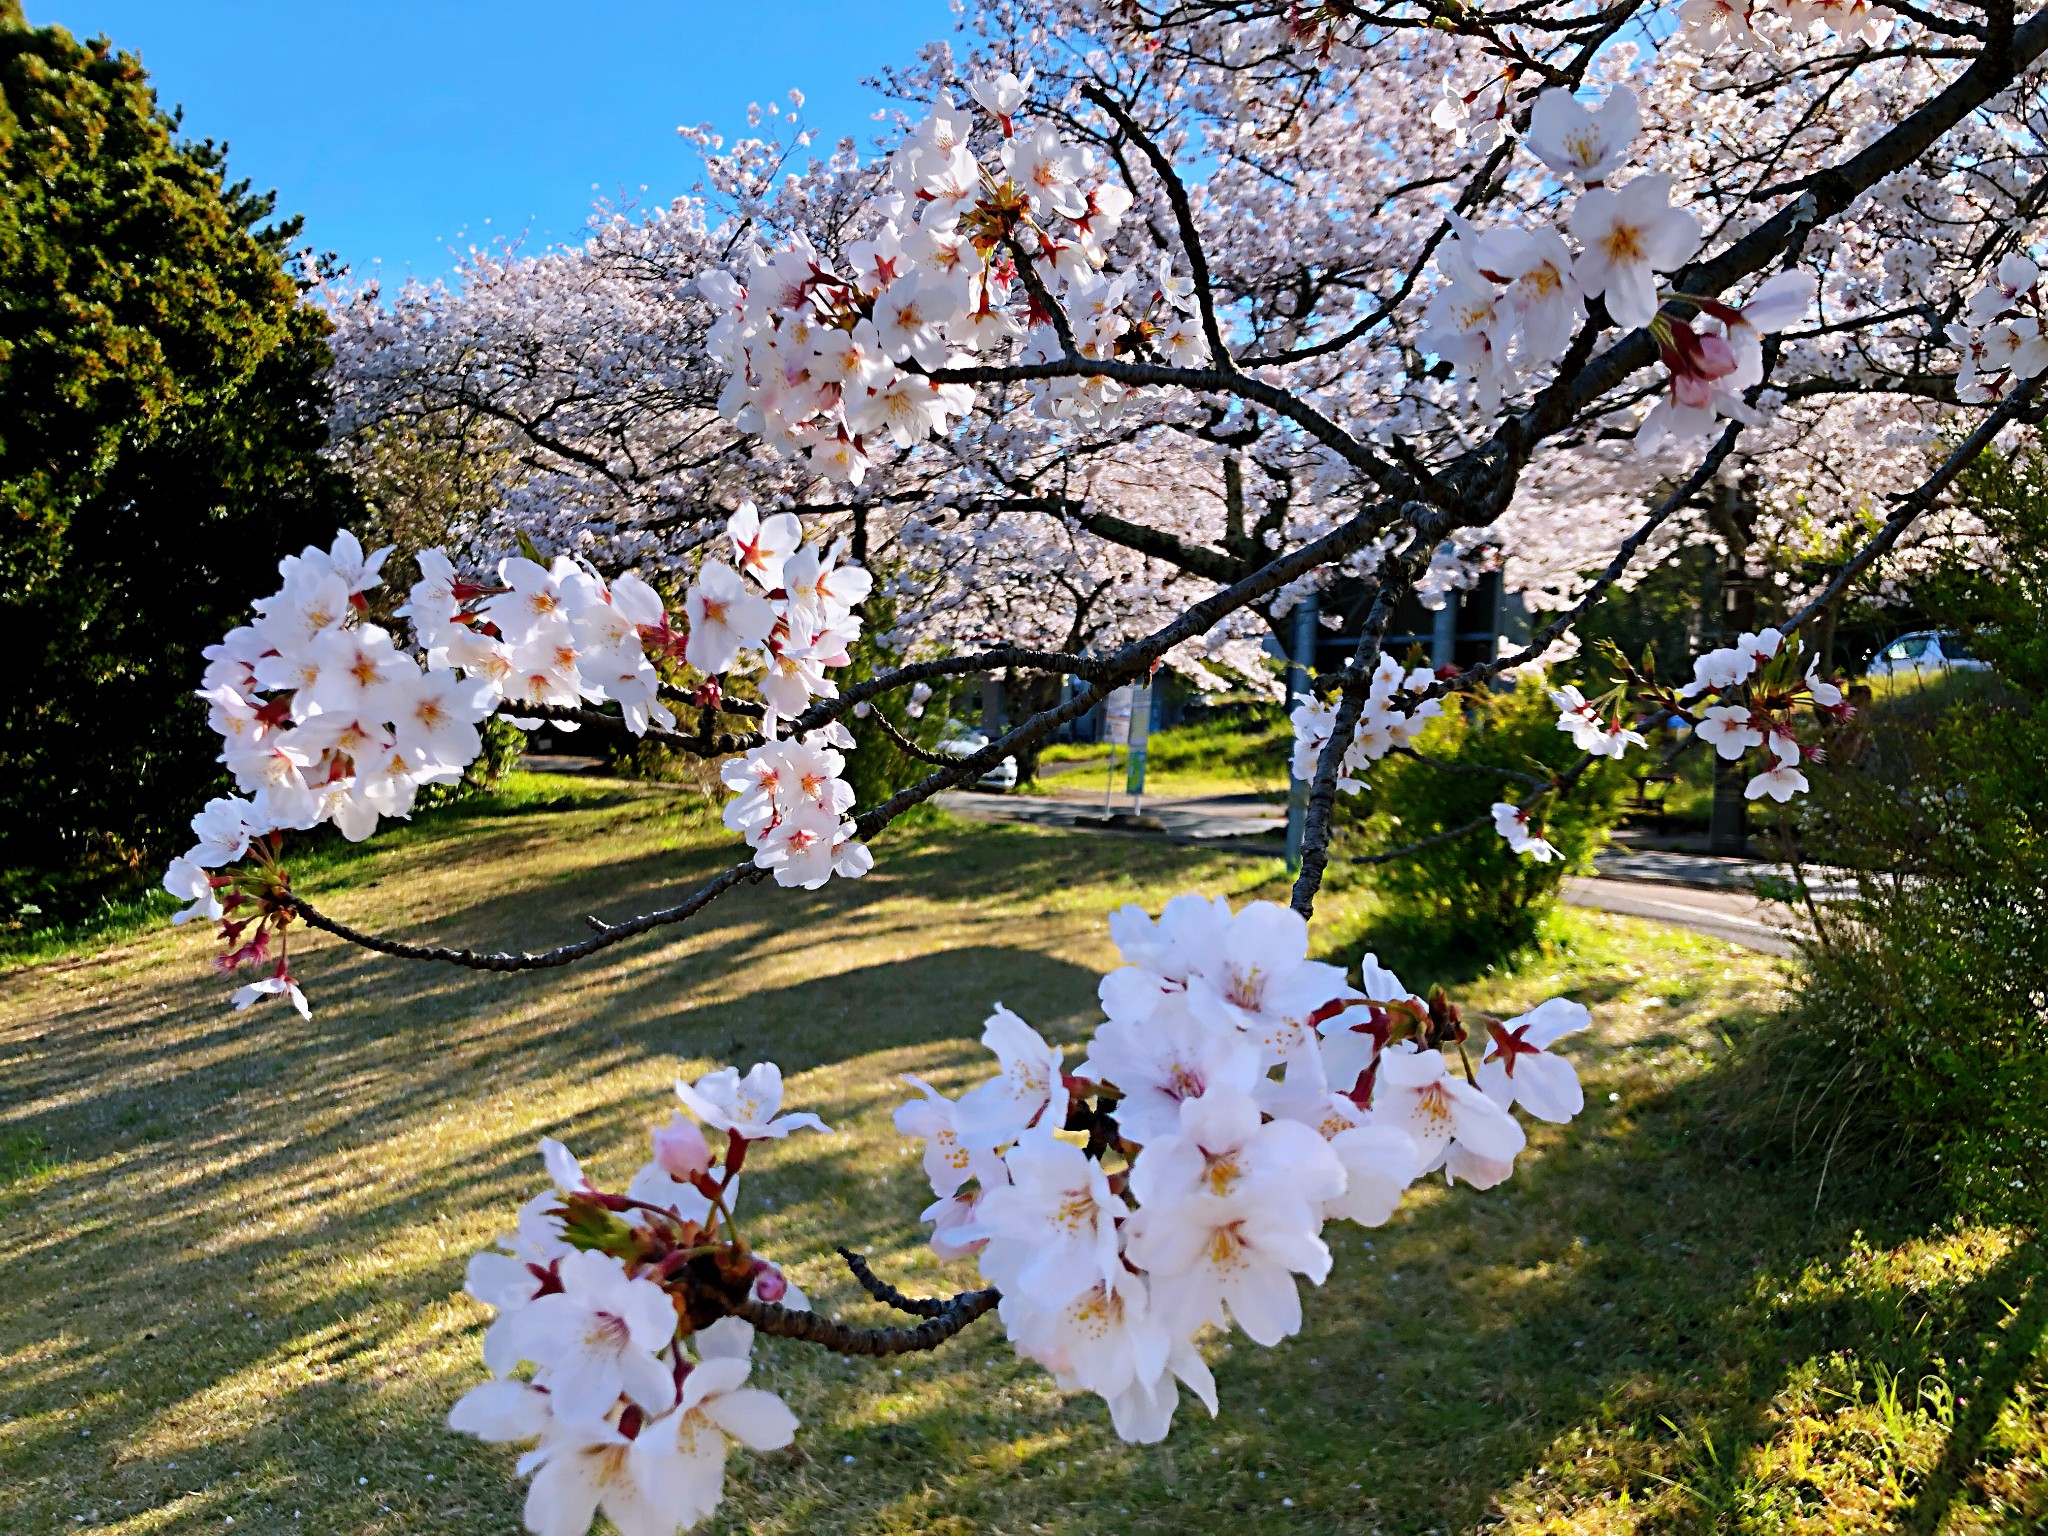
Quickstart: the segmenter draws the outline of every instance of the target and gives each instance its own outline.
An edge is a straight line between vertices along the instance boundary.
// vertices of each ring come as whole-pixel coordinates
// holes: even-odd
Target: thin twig
[[[874,1274],[864,1255],[839,1245],[836,1250],[856,1280],[870,1296],[899,1311],[926,1318],[943,1317],[958,1304],[960,1298],[919,1298],[909,1296]]]
[[[903,732],[879,710],[873,710],[867,718],[872,723],[904,754],[921,761],[943,767],[950,766],[954,759],[944,754],[934,752],[922,746]]]
[[[1224,344],[1215,308],[1212,283],[1204,246],[1197,227],[1186,186],[1167,155],[1120,102],[1092,82],[1081,87],[1081,95],[1109,114],[1138,147],[1165,189],[1189,266],[1205,337],[1214,365],[1235,375],[1237,368]]]
[[[1349,750],[1378,663],[1383,637],[1397,605],[1410,589],[1416,571],[1429,560],[1446,529],[1447,514],[1412,503],[1401,510],[1414,532],[1405,550],[1388,555],[1381,564],[1378,591],[1351,658],[1346,663],[1331,735],[1319,758],[1304,812],[1300,866],[1289,903],[1304,919],[1313,916],[1314,901],[1326,868],[1341,761]]]
[[[442,962],[465,968],[497,972],[515,972],[564,966],[618,942],[662,926],[687,920],[728,890],[744,883],[757,883],[768,874],[748,861],[731,866],[677,904],[612,924],[597,925],[598,931],[589,938],[540,952],[484,952],[446,946],[414,944],[363,932],[322,912],[296,892],[288,892],[276,902],[305,923],[361,947],[400,958]]]

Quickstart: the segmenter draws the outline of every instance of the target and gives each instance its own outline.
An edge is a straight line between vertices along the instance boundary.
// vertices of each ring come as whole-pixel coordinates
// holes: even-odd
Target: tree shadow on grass
[[[1021,913],[1055,910],[1073,887],[1153,880],[1189,867],[1190,855],[1010,829],[908,834],[875,877],[814,892],[741,891],[683,927],[609,951],[577,971],[510,978],[415,966],[322,944],[306,963],[317,980],[315,1019],[222,1013],[217,980],[139,981],[59,1002],[0,1068],[0,1121],[30,1125],[58,1159],[0,1194],[0,1359],[14,1426],[0,1441],[0,1510],[26,1529],[75,1528],[73,1496],[155,1510],[169,1531],[307,1510],[301,1530],[461,1531],[516,1521],[508,1455],[447,1436],[437,1420],[476,1371],[477,1313],[456,1299],[463,1263],[539,1184],[533,1137],[561,1133],[607,1178],[628,1174],[678,1062],[774,1059],[802,1078],[795,1096],[866,1139],[806,1138],[771,1150],[746,1193],[749,1237],[794,1267],[820,1308],[876,1316],[829,1256],[833,1241],[851,1241],[908,1288],[941,1291],[972,1279],[930,1259],[915,1219],[929,1192],[884,1127],[904,1069],[958,1089],[985,1061],[971,1039],[998,997],[1068,1044],[1093,1018],[1094,971],[1012,940]],[[1094,1399],[1067,1400],[1010,1355],[993,1321],[934,1355],[887,1367],[771,1344],[760,1368],[807,1424],[794,1452],[737,1461],[727,1529],[763,1532],[1180,1531],[1196,1516],[1252,1532],[1460,1531],[1610,1505],[1625,1490],[1650,1529],[1735,1529],[1759,1500],[1804,1501],[1810,1491],[1755,1475],[1781,1391],[1811,1361],[1854,1349],[1904,1371],[1937,1353],[1987,1361],[1937,1462],[1962,1488],[2041,1330],[2027,1258],[1914,1299],[1898,1286],[1815,1282],[1926,1232],[1928,1213],[1866,1182],[1845,1187],[1815,1215],[1811,1169],[1758,1156],[1727,1106],[1755,1088],[1709,1069],[1664,1079],[1619,1056],[1591,1066],[1588,1115],[1567,1130],[1540,1129],[1514,1183],[1485,1193],[1429,1186],[1385,1229],[1333,1228],[1336,1271],[1306,1299],[1306,1331],[1280,1349],[1218,1352],[1223,1417],[1187,1405],[1167,1446],[1122,1447]],[[728,852],[694,845],[462,900],[400,932],[498,945],[532,943],[589,910],[618,915],[721,866]],[[367,867],[379,881],[427,876],[441,854],[431,838]],[[1682,1043],[1676,1023],[1635,1037],[1637,1059]],[[1929,1481],[1917,1507],[1938,1521],[1958,1494]],[[529,826],[508,823],[501,852],[541,846]],[[1613,995],[1625,981],[1593,975],[1581,995]]]
[[[1782,1431],[1780,1395],[1820,1373],[1834,1392],[1916,1381],[1947,1358],[1979,1362],[1930,1481],[1897,1462],[1907,1498],[1886,1503],[1875,1463],[1858,1494],[1876,1500],[1876,1522],[1930,1530],[1982,1458],[1990,1425],[2037,1360],[2048,1308],[2035,1244],[1931,1281],[1892,1274],[1885,1253],[1927,1240],[1939,1216],[1895,1182],[1866,1179],[1814,1210],[1816,1167],[1763,1153],[1729,1105],[1768,1086],[1709,1072],[1645,1091],[1607,1068],[1593,1072],[1593,1107],[1570,1129],[1541,1128],[1524,1171],[1499,1191],[1421,1189],[1393,1225],[1369,1232],[1333,1226],[1336,1268],[1320,1291],[1305,1290],[1303,1334],[1271,1352],[1237,1342],[1216,1360],[1224,1415],[1212,1423],[1190,1402],[1166,1447],[1122,1447],[1108,1437],[1100,1403],[1043,1392],[1031,1372],[1001,1360],[958,1367],[938,1400],[885,1416],[844,1408],[831,1451],[853,1454],[882,1486],[761,1496],[746,1512],[775,1528],[940,1529],[952,1517],[966,1530],[1054,1510],[1045,1530],[1173,1531],[1195,1517],[1251,1532],[1458,1532],[1492,1527],[1719,1532],[1827,1517],[1836,1489],[1762,1461]]]
[[[190,1009],[185,1030],[174,1033],[154,1010],[124,1019],[53,1018],[34,1061],[13,1061],[8,1074],[35,1094],[37,1130],[64,1160],[0,1193],[0,1266],[11,1276],[0,1354],[9,1367],[8,1413],[19,1422],[0,1448],[27,1529],[67,1522],[70,1493],[92,1490],[93,1503],[185,1501],[172,1529],[248,1509],[257,1486],[275,1514],[287,1505],[354,1501],[333,1529],[374,1530],[387,1512],[406,1530],[449,1492],[394,1492],[391,1479],[351,1487],[329,1463],[436,1469],[457,1481],[473,1452],[431,1426],[450,1399],[451,1359],[423,1366],[421,1351],[451,1355],[458,1381],[474,1373],[474,1315],[466,1303],[449,1304],[467,1258],[541,1183],[530,1115],[437,1133],[452,1118],[484,1114],[484,1103],[560,1092],[576,1104],[561,1130],[621,1179],[679,1062],[721,1056],[736,1040],[798,1075],[810,1071],[798,1092],[830,1119],[851,1121],[903,1096],[889,1067],[961,1073],[979,1048],[971,1043],[993,992],[1072,1034],[1092,997],[1096,975],[1051,955],[974,943],[777,988],[738,988],[724,944],[676,960],[654,956],[581,998],[564,978],[500,1021],[493,976],[447,976],[425,996],[352,989],[345,973],[329,980],[335,1003],[306,1021],[234,1015],[219,1021],[217,985],[201,982],[151,989],[152,1004]],[[866,1178],[856,1150],[830,1137],[773,1149],[756,1231],[772,1235],[777,1218],[765,1212],[840,1199]],[[224,1433],[209,1420],[235,1396],[262,1393],[256,1427]],[[723,921],[731,931],[757,929],[762,915],[742,900]],[[817,1235],[777,1255],[802,1263],[830,1252]],[[488,1484],[488,1507],[503,1509],[511,1492],[497,1466]],[[292,1448],[312,1438],[330,1453],[304,1466]],[[399,1436],[371,1429],[396,1417],[414,1422]],[[420,1243],[450,1223],[466,1240]],[[698,1000],[679,1016],[670,1005],[679,988]]]

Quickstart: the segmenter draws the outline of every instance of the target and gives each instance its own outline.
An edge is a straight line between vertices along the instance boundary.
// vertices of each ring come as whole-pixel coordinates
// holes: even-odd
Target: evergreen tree
[[[0,695],[0,921],[32,906],[55,918],[139,878],[184,839],[183,815],[221,774],[194,689],[204,666],[197,639],[233,625],[284,553],[329,537],[355,505],[348,481],[324,459],[328,322],[302,298],[304,270],[290,252],[299,221],[272,221],[274,199],[226,179],[224,147],[180,138],[180,119],[161,110],[138,59],[55,28],[31,28],[15,0],[0,0],[0,618],[0,644],[13,676]]]

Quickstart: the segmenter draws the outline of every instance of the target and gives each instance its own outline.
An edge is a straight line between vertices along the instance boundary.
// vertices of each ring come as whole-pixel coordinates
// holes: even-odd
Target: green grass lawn
[[[792,1075],[791,1099],[841,1130],[759,1149],[745,1200],[749,1235],[830,1311],[880,1320],[830,1254],[847,1240],[913,1291],[969,1283],[922,1248],[918,1162],[888,1122],[907,1070],[955,1091],[986,1070],[973,1036],[996,998],[1071,1046],[1090,1028],[1110,906],[1191,888],[1276,895],[1278,865],[1172,847],[933,819],[883,839],[873,876],[813,893],[746,890],[687,925],[564,972],[502,977],[410,966],[315,939],[299,966],[317,1011],[230,1013],[202,934],[153,931],[4,975],[0,1026],[0,1532],[209,1532],[470,1533],[518,1528],[511,1454],[445,1432],[441,1416],[475,1379],[483,1311],[459,1293],[463,1265],[541,1184],[536,1138],[564,1136],[603,1181],[631,1174],[676,1073],[772,1057]],[[1498,1010],[1564,990],[1593,1006],[1596,1026],[1579,1050],[1590,1109],[1572,1128],[1537,1127],[1517,1179],[1493,1192],[1421,1187],[1387,1228],[1332,1227],[1338,1263],[1298,1338],[1275,1351],[1211,1340],[1224,1411],[1214,1422],[1188,1402],[1166,1446],[1122,1446],[1093,1398],[1069,1399],[1009,1353],[992,1318],[936,1353],[878,1366],[763,1340],[758,1373],[805,1421],[790,1452],[735,1456],[718,1532],[788,1533],[1276,1532],[2032,1530],[2048,1515],[2047,1289],[2036,1242],[2002,1230],[1931,1224],[1856,1180],[1756,1154],[1741,1134],[1773,1093],[1729,1066],[1730,1042],[1776,1018],[1783,977],[1765,958],[1623,919],[1571,912],[1516,974],[1471,977],[1462,996]],[[337,915],[393,932],[523,946],[577,934],[583,913],[624,915],[733,857],[700,798],[652,786],[517,780],[505,801],[462,808],[312,865],[304,883]],[[1325,925],[1328,949],[1356,952],[1371,911],[1339,904]]]
[[[1196,797],[1253,793],[1282,800],[1288,792],[1292,732],[1286,720],[1263,724],[1221,719],[1169,728],[1152,735],[1147,744],[1146,795]],[[1111,749],[1102,744],[1054,743],[1041,753],[1041,777],[1031,790],[1103,791]],[[1116,750],[1115,793],[1124,795],[1126,753],[1120,748]]]

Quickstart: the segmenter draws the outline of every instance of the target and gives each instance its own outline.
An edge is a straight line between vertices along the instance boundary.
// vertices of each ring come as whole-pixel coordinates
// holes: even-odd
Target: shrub
[[[1547,864],[1516,855],[1488,826],[1375,868],[1370,878],[1385,907],[1384,926],[1412,948],[1430,935],[1447,935],[1463,959],[1482,963],[1509,955],[1534,940],[1566,874],[1585,865],[1617,817],[1628,774],[1617,764],[1601,763],[1582,777],[1567,796],[1544,801],[1545,834],[1564,857]],[[1487,817],[1491,804],[1502,799],[1525,802],[1534,789],[1477,769],[1502,768],[1548,777],[1578,760],[1569,738],[1556,730],[1557,709],[1548,699],[1548,684],[1531,678],[1510,690],[1450,705],[1419,737],[1416,750],[1453,771],[1395,755],[1378,764],[1343,857],[1360,857],[1406,845]]]
[[[1879,766],[1819,778],[1805,829],[1811,857],[1855,871],[1854,896],[1817,905],[1815,937],[1805,948],[1804,1026],[1841,1049],[1854,1068],[1834,1086],[1832,1118],[1877,1115],[1864,1139],[1902,1141],[1921,1152],[1963,1208],[1998,1216],[2036,1218],[2042,1213],[2042,1163],[2048,1151],[2048,779],[2048,728],[2028,711],[1959,712],[1928,723],[1902,716],[1873,726],[1871,753]]]
[[[1850,1066],[1829,1070],[1824,1119],[1871,1148],[1910,1152],[1966,1211],[2036,1221],[2044,1210],[2042,1165],[2048,1154],[2048,715],[2039,707],[2048,677],[2048,502],[2037,458],[1982,465],[1973,480],[1977,512],[2000,543],[1997,564],[1949,565],[1926,584],[1921,599],[1947,623],[1966,630],[1999,674],[1994,681],[1962,674],[1922,687],[1888,689],[1838,742],[1836,771],[1819,775],[1800,830],[1810,860],[1852,872],[1853,895],[1815,906],[1816,935],[1805,948],[1804,1031],[1840,1047]]]

